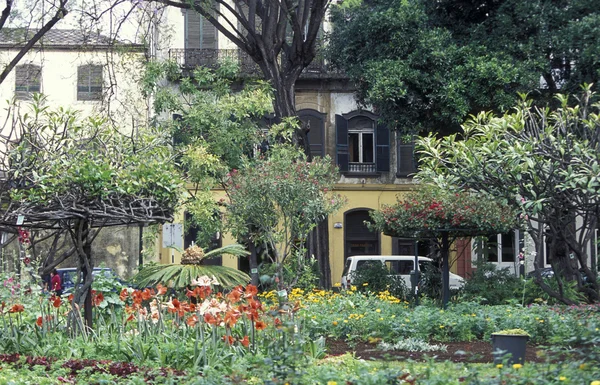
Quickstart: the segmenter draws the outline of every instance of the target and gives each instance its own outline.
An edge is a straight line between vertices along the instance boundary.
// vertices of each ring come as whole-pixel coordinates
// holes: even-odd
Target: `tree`
[[[217,28],[219,32],[249,56],[259,67],[263,77],[274,89],[273,105],[275,116],[278,121],[285,117],[296,117],[295,96],[295,84],[304,68],[308,66],[316,55],[318,36],[330,0],[194,0],[155,0],[159,3],[183,9],[191,9],[196,11]],[[294,135],[294,140],[309,157],[310,150],[306,136],[308,128],[299,126]]]
[[[91,255],[91,245],[99,230],[105,226],[171,222],[183,185],[171,157],[171,148],[167,144],[170,137],[151,130],[124,134],[113,129],[103,119],[95,117],[81,119],[76,112],[60,108],[53,110],[45,106],[42,98],[36,96],[30,112],[9,120],[14,122],[13,131],[2,138],[2,172],[5,177],[0,186],[0,223],[9,226],[19,224],[30,229],[61,229],[69,233],[76,251],[78,262],[78,280],[83,274],[82,285],[76,287],[73,306],[85,309],[87,325],[91,327],[91,293],[93,262]]]
[[[289,144],[275,144],[269,151],[269,156],[249,161],[242,169],[231,173],[227,184],[230,200],[227,204],[226,219],[229,228],[235,236],[247,238],[255,244],[265,245],[272,262],[276,265],[276,280],[279,291],[293,286],[298,278],[298,274],[290,281],[286,281],[284,275],[284,265],[290,258],[298,258],[298,266],[303,266],[306,255],[305,244],[309,233],[327,216],[338,209],[343,205],[343,200],[330,192],[339,175],[328,157],[316,159],[309,163],[303,153]],[[291,140],[291,132],[281,134]]]
[[[17,0],[7,0],[3,9],[0,15],[0,42],[19,42],[19,49],[6,65],[4,65],[0,73],[0,84],[4,81],[8,75],[19,62],[43,37],[47,32],[54,28],[56,24],[66,16],[68,12],[67,5],[69,0],[43,0],[34,4],[33,9],[29,9],[29,18],[22,16],[28,14],[23,12],[19,12]],[[8,28],[12,20],[10,19],[16,19],[20,22],[21,28],[14,29]],[[44,19],[49,16],[49,19]]]
[[[479,2],[464,0],[422,1],[383,1],[375,0],[352,6],[334,7],[332,14],[333,27],[328,52],[333,64],[347,72],[356,83],[358,100],[363,104],[372,105],[379,111],[389,127],[411,134],[427,131],[448,133],[460,131],[460,125],[468,115],[484,110],[499,112],[507,111],[517,100],[517,92],[539,91],[541,77],[546,85],[536,96],[543,105],[556,91],[571,92],[583,82],[596,82],[600,77],[600,63],[591,59],[598,51],[600,15],[592,0],[574,0],[525,2],[520,0],[494,0]]]
[[[420,189],[400,198],[395,205],[385,206],[380,210],[371,213],[373,223],[369,225],[376,230],[390,236],[426,240],[433,240],[440,243],[442,266],[443,306],[446,307],[449,299],[449,246],[457,237],[473,236],[505,233],[518,227],[517,212],[507,203],[484,194],[467,191],[454,192],[432,186],[420,186]]]
[[[594,93],[586,86],[575,107],[569,107],[569,97],[560,95],[556,98],[561,107],[554,110],[534,108],[529,100],[523,99],[512,113],[499,116],[489,113],[481,113],[463,124],[464,136],[453,135],[438,139],[430,136],[421,140],[419,144],[422,161],[418,179],[436,184],[442,188],[452,190],[467,189],[489,194],[505,200],[521,210],[528,223],[528,232],[536,247],[535,269],[542,268],[545,249],[556,274],[559,289],[556,293],[537,276],[537,281],[549,295],[567,304],[574,302],[564,296],[562,279],[576,280],[579,290],[587,295],[590,301],[598,301],[599,297],[595,262],[588,254],[598,221],[600,188],[600,124],[599,105],[593,102]]]

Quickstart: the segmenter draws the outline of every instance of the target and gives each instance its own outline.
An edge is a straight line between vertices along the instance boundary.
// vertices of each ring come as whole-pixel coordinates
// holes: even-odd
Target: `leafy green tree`
[[[583,82],[596,82],[600,77],[600,64],[594,58],[600,50],[600,13],[592,0],[530,1],[514,0],[497,0],[478,2],[467,0],[444,0],[440,1],[404,0],[386,1],[377,0],[333,8],[332,17],[334,25],[328,52],[333,64],[347,72],[356,84],[359,103],[375,106],[389,126],[408,133],[431,131],[446,133],[460,131],[460,125],[467,116],[483,110],[506,111],[517,101],[517,92],[528,92],[540,89],[540,78],[544,79],[546,87],[537,97],[554,94],[558,90],[573,91]]]
[[[234,235],[248,239],[255,244],[263,245],[269,251],[268,255],[276,266],[276,281],[280,290],[292,287],[299,276],[294,277],[291,282],[286,282],[283,270],[287,259],[298,258],[297,267],[303,267],[306,256],[305,244],[308,235],[326,216],[340,208],[343,203],[342,199],[330,192],[339,175],[328,157],[316,159],[309,163],[303,152],[287,143],[280,143],[272,146],[267,157],[249,160],[241,170],[232,172],[227,182],[230,201],[227,206],[226,217],[228,227]],[[291,139],[291,136],[282,131],[278,137]]]
[[[183,183],[172,161],[172,153],[167,136],[151,129],[125,133],[115,130],[104,120],[94,116],[83,119],[74,111],[62,108],[52,109],[44,105],[44,98],[36,96],[29,112],[19,115],[19,110],[12,110],[12,130],[2,137],[0,147],[3,156],[2,171],[4,178],[0,186],[0,221],[7,226],[22,223],[23,228],[60,229],[69,233],[76,251],[78,266],[78,280],[83,275],[82,285],[76,287],[73,306],[85,309],[87,325],[91,326],[91,293],[93,262],[90,246],[99,230],[104,226],[170,222],[182,191]]]
[[[430,240],[436,243],[441,253],[442,303],[445,308],[449,300],[449,252],[450,244],[458,237],[505,233],[517,227],[517,212],[507,202],[500,199],[495,199],[489,194],[466,191],[459,191],[455,192],[432,185],[424,185],[417,190],[398,198],[397,204],[384,206],[381,210],[375,211],[370,214],[373,222],[369,226],[387,235],[397,237]],[[428,287],[433,287],[429,281]]]
[[[593,102],[594,94],[587,86],[577,100],[579,105],[569,108],[569,97],[560,95],[556,98],[561,107],[554,110],[534,108],[529,100],[522,100],[512,113],[499,116],[489,113],[481,113],[463,124],[464,135],[451,135],[444,138],[426,137],[419,142],[422,164],[417,176],[420,180],[433,183],[449,191],[473,190],[503,199],[520,210],[536,248],[535,269],[543,267],[546,254],[556,273],[559,290],[554,290],[538,276],[536,280],[549,295],[567,304],[573,303],[564,293],[562,279],[576,280],[578,288],[592,301],[599,300],[596,261],[588,255],[598,221],[600,188],[600,104]]]

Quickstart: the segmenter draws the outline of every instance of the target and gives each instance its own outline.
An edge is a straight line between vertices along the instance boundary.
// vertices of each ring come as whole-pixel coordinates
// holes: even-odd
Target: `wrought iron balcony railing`
[[[377,172],[375,163],[349,163],[349,167],[348,172],[353,173],[368,174],[372,174]]]
[[[249,75],[260,75],[260,70],[258,66],[244,51],[237,49],[171,49],[169,52],[169,58],[177,62],[182,68],[189,69],[199,66],[214,68],[218,67],[220,62],[224,60],[232,60],[238,63],[242,74]],[[304,69],[301,77],[317,77],[328,76],[336,74],[339,76],[339,72],[330,70],[327,66],[323,57],[320,55],[313,60],[309,66]]]

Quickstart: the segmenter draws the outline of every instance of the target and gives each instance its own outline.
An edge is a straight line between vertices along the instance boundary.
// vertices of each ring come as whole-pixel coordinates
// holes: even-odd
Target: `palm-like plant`
[[[142,269],[132,280],[141,287],[153,286],[159,283],[175,289],[181,289],[186,287],[191,284],[193,280],[203,276],[214,277],[222,287],[227,288],[246,284],[250,281],[250,277],[245,273],[233,268],[221,266],[205,265],[201,264],[204,260],[224,254],[228,254],[236,256],[243,256],[249,254],[241,244],[232,244],[205,253],[202,248],[196,246],[192,246],[186,249],[182,258],[181,264],[164,264],[149,266]]]

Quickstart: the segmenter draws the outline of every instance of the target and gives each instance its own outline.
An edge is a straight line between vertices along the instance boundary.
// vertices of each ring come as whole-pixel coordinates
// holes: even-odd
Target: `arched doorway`
[[[364,222],[370,220],[369,212],[372,210],[364,208],[360,208],[347,211],[344,215],[345,228],[344,239],[345,243],[344,258],[344,262],[349,256],[358,255],[380,255],[380,238],[378,233],[368,229]]]

